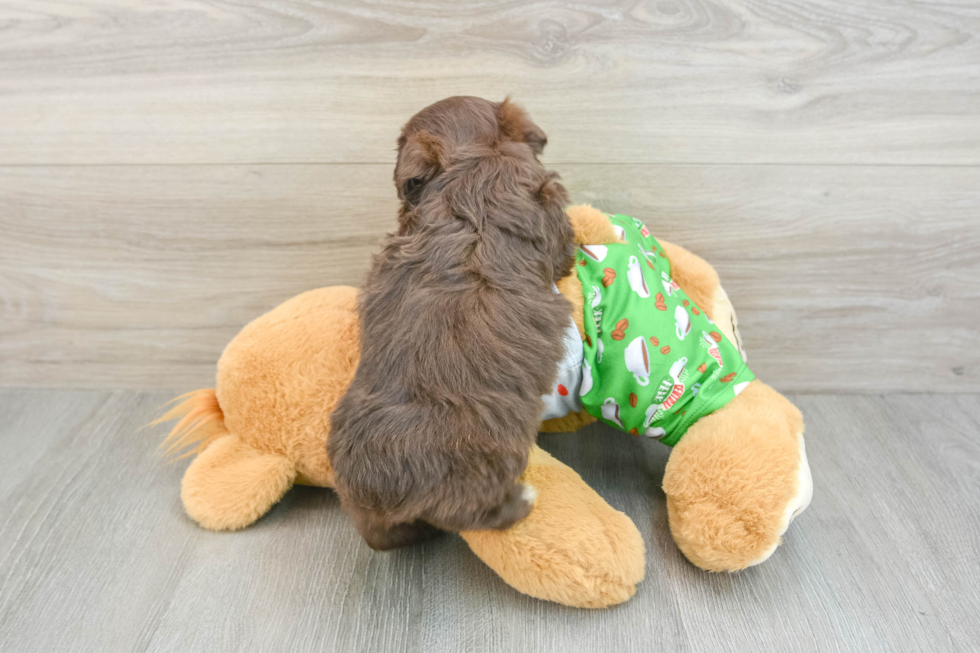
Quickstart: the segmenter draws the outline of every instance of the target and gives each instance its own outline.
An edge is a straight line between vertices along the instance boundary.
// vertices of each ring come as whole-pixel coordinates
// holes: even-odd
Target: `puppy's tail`
[[[164,454],[175,460],[201,453],[216,439],[229,433],[224,424],[224,415],[218,403],[214,387],[193,391],[179,396],[169,402],[164,407],[173,405],[160,417],[149,424],[151,426],[180,418],[159,447],[164,450]]]

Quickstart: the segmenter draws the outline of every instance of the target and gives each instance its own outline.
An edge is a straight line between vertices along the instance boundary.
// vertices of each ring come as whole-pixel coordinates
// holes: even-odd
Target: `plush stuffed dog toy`
[[[758,380],[744,364],[733,309],[711,265],[674,244],[655,240],[639,221],[579,205],[568,210],[581,251],[572,273],[557,285],[572,303],[574,325],[566,336],[566,354],[553,394],[544,398],[544,432],[570,432],[598,419],[637,436],[654,437],[673,447],[663,478],[671,531],[678,546],[692,563],[709,571],[735,571],[763,561],[773,553],[791,520],[809,504],[812,488],[805,452],[802,415],[788,400]],[[252,322],[227,346],[218,364],[216,387],[185,394],[158,422],[181,418],[166,440],[172,450],[197,455],[182,479],[182,499],[188,515],[210,530],[239,530],[263,516],[294,483],[332,487],[332,473],[326,450],[331,412],[356,371],[360,351],[356,288],[331,287],[300,294]],[[535,446],[522,479],[539,493],[530,516],[509,529],[460,533],[472,550],[514,588],[532,596],[578,607],[606,607],[629,599],[644,574],[644,541],[631,520],[604,502],[575,472]]]

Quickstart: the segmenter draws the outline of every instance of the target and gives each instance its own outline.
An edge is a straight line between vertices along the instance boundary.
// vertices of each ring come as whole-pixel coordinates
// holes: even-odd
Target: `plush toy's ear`
[[[586,204],[569,206],[566,211],[572,224],[575,234],[575,243],[582,245],[594,245],[621,242],[608,217],[602,212]]]
[[[442,139],[424,130],[415,132],[407,136],[403,134],[398,143],[398,157],[394,175],[394,179],[399,197],[403,202],[412,207],[419,203],[425,185],[442,170],[444,147]]]
[[[536,155],[541,154],[547,142],[547,137],[543,130],[531,121],[523,109],[507,98],[498,106],[498,122],[501,134],[505,139],[517,142],[526,143]]]

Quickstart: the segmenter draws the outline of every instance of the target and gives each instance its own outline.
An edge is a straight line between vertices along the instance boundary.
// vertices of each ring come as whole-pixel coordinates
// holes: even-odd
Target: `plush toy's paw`
[[[663,477],[671,532],[679,548],[693,564],[710,571],[735,571],[763,561],[773,553],[792,518],[808,505],[812,489],[802,438],[803,424],[801,414],[790,402],[760,381],[754,381],[726,407],[698,421],[684,436],[671,454]]]
[[[572,470],[535,446],[521,482],[532,487],[538,492],[531,514],[508,530],[465,531],[461,534],[473,551],[510,585],[519,591],[534,597],[576,607],[598,608],[611,606],[629,599],[644,576],[645,548],[639,531],[627,516],[611,507]]]
[[[225,435],[214,440],[194,459],[183,477],[181,497],[187,514],[206,529],[219,531],[240,529],[253,523],[279,501],[292,484],[296,476],[295,467],[289,459],[279,454],[261,452],[247,445],[235,435]]]
[[[578,412],[573,412],[564,416],[544,421],[539,427],[540,432],[553,433],[563,433],[576,431],[584,427],[597,421],[595,417],[584,411]]]
[[[799,440],[800,465],[797,472],[797,490],[785,507],[780,523],[779,534],[780,538],[758,557],[750,562],[750,566],[760,564],[769,558],[775,551],[783,535],[789,527],[793,520],[803,512],[809,505],[812,499],[813,487],[812,477],[806,454],[805,447],[801,433]]]

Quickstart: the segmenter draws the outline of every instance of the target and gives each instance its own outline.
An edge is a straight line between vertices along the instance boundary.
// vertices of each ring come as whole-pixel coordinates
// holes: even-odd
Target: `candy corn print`
[[[609,216],[624,242],[606,245],[582,246],[577,256],[585,303],[584,327],[585,331],[583,377],[580,392],[584,410],[608,423],[633,434],[657,438],[669,445],[675,445],[693,422],[725,405],[755,378],[737,350],[672,279],[666,254],[641,221],[622,215]]]

